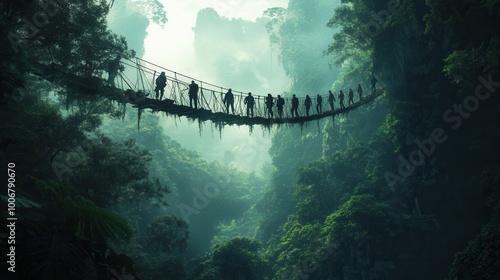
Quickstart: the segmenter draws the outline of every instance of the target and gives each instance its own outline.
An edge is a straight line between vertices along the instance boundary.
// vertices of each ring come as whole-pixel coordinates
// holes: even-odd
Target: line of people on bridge
[[[247,108],[246,117],[253,117],[254,113],[255,99],[250,92],[244,99],[244,103]],[[274,118],[273,108],[275,101],[271,94],[268,94],[265,100],[266,109],[268,118]],[[234,115],[234,97],[230,88],[224,97],[224,104],[226,104],[226,111],[229,115],[229,106],[231,106],[232,112]],[[298,109],[299,107],[299,100],[294,93],[291,102],[291,113],[292,117],[299,117]],[[283,110],[285,103],[285,99],[278,95],[276,99],[276,106],[279,119],[283,117]],[[306,111],[306,116],[309,116],[311,107],[313,103],[310,96],[306,95],[304,102],[304,104]],[[317,114],[322,114],[323,97],[319,94],[316,97],[316,108]],[[336,110],[335,109],[334,105],[336,101],[335,95],[329,89],[328,102],[332,111]],[[340,109],[345,109],[346,107],[344,103],[345,95],[341,89],[338,96]],[[354,105],[354,91],[350,88],[348,94],[348,106]],[[372,93],[376,92],[376,83],[379,81],[373,76],[370,82]],[[363,98],[363,89],[360,83],[358,84],[357,91],[360,102]]]
[[[276,99],[269,93],[264,100],[268,119],[274,117],[273,108],[275,102],[279,119],[283,117],[283,111],[285,104],[285,99],[278,95]],[[198,108],[198,96],[199,86],[193,81],[190,82],[188,93],[190,103],[190,107],[196,109]],[[166,79],[165,72],[161,72],[160,76],[156,80],[156,86],[155,91],[156,95],[156,99],[163,100],[164,90],[166,83]],[[255,98],[250,91],[244,99],[244,104],[246,107],[246,117],[254,117]],[[230,107],[233,115],[234,113],[234,96],[232,89],[228,89],[224,96],[223,102],[225,106],[227,115],[229,112]],[[299,107],[299,100],[294,93],[291,102],[291,113],[292,117],[299,117],[298,109]],[[310,116],[310,110],[313,103],[311,97],[306,95],[304,102],[306,116]],[[323,97],[319,94],[316,95],[316,108],[317,114],[322,114],[323,110],[322,106],[323,102]],[[334,104],[337,100],[334,94],[329,89],[328,102],[332,112],[335,110]],[[344,92],[341,89],[338,96],[340,109],[347,109],[344,103],[345,97]],[[348,92],[348,106],[354,105],[354,92],[351,87]],[[378,81],[373,75],[370,81],[372,94],[376,91],[376,84]],[[363,97],[363,89],[360,83],[358,84],[357,91],[359,97],[359,101],[361,101]]]

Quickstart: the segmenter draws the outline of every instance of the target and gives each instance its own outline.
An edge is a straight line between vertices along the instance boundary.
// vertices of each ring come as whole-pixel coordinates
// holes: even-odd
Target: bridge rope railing
[[[130,89],[143,91],[145,95],[153,99],[156,97],[155,88],[155,79],[161,72],[165,72],[167,81],[163,98],[167,98],[173,100],[176,105],[187,106],[183,111],[190,110],[190,101],[188,95],[188,91],[191,81],[196,81],[199,85],[198,100],[198,109],[208,110],[212,113],[220,113],[232,115],[232,110],[227,108],[223,101],[225,93],[230,89],[228,88],[206,82],[177,72],[140,58],[121,60],[122,64],[136,70],[137,76],[135,84],[121,72],[118,76],[123,90],[124,82]],[[247,107],[244,103],[244,99],[249,93],[237,90],[232,90],[234,98],[234,115],[247,116]],[[268,111],[266,103],[266,96],[252,93],[255,102],[254,109],[254,117],[268,118]],[[312,102],[308,116],[317,115],[325,112],[332,111],[329,104],[327,95],[320,95],[323,99],[321,112],[316,111],[317,100],[316,96],[310,96]],[[289,97],[282,97],[285,101],[281,118],[292,118],[292,99]],[[299,105],[298,110],[299,116],[306,116],[305,97],[299,97]],[[273,118],[279,118],[276,103],[278,95],[274,95],[272,108]],[[347,94],[344,100],[345,107],[349,108]],[[335,111],[340,108],[339,99],[335,103]],[[356,102],[362,102],[357,98],[355,98]],[[338,99],[337,92],[334,97]]]

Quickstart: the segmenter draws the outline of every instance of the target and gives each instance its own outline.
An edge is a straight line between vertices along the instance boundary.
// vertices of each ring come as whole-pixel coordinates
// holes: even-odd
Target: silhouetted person
[[[339,97],[340,108],[343,109],[345,108],[344,102],[344,98],[345,98],[344,94],[342,90],[340,90]]]
[[[316,109],[318,114],[321,114],[322,112],[322,98],[318,93],[317,97],[316,101],[317,101]]]
[[[334,101],[336,101],[335,97],[334,96],[334,95],[331,90],[329,90],[329,94],[328,101],[332,111],[334,110]]]
[[[306,95],[305,101],[304,104],[306,108],[306,116],[310,116],[309,115],[310,108],[312,104],[312,101],[310,97],[308,96],[310,95]]]
[[[265,101],[268,114],[269,119],[270,118],[273,118],[273,113],[272,108],[274,104],[272,95],[270,94],[268,94]]]
[[[121,57],[119,54],[115,59],[108,62],[108,84],[109,84],[114,87],[115,85],[115,79],[118,74],[118,72],[120,69],[120,63]]]
[[[234,96],[231,89],[228,89],[228,92],[226,93],[224,98],[223,101],[226,106],[227,115],[228,113],[229,115],[229,107],[231,107],[233,115],[234,113]]]
[[[348,96],[349,97],[348,102],[349,107],[352,104],[354,104],[354,99],[353,101],[354,95],[354,93],[352,89],[349,89]]]
[[[166,77],[165,72],[161,72],[161,74],[157,77],[156,82],[156,86],[155,91],[156,95],[156,99],[162,100],[164,93],[164,89],[166,85]]]
[[[363,90],[360,84],[358,84],[357,92],[359,96],[359,99],[361,102],[362,98]]]
[[[192,104],[194,100],[194,105],[195,109],[197,109],[198,97],[199,86],[193,80],[189,86],[189,90],[188,93],[190,101],[190,107],[193,108],[193,106]]]
[[[379,81],[374,77],[376,76],[372,75],[372,78],[370,82],[371,82],[371,88],[372,92],[375,92],[376,90],[376,83]]]
[[[251,94],[251,92],[249,92],[247,98],[246,96],[244,100],[244,104],[246,104],[247,108],[247,117],[249,116],[249,112],[251,113],[251,117],[255,116],[254,115],[254,110],[253,110],[255,103],[254,97]]]
[[[284,108],[285,100],[279,95],[278,94],[277,103],[277,109],[279,117],[282,118],[283,112],[283,106]]]
[[[299,116],[298,112],[299,100],[296,96],[297,95],[293,94],[292,101],[292,107],[291,111],[292,117],[296,116],[297,117]]]

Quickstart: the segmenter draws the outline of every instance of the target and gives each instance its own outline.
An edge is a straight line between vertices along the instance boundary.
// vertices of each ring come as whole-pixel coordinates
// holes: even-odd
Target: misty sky
[[[147,24],[147,19],[129,4],[116,2],[110,14],[109,21],[110,29],[126,37],[130,47],[145,59],[180,73],[202,80],[237,90],[257,92],[270,91],[277,94],[282,91],[288,82],[281,66],[277,60],[277,54],[272,55],[268,47],[267,34],[262,22],[253,27],[252,39],[254,46],[242,45],[238,46],[239,34],[226,34],[223,28],[234,29],[237,24],[251,25],[251,21],[255,22],[268,7],[287,7],[289,0],[275,0],[271,1],[259,0],[250,1],[242,0],[187,0],[183,1],[173,0],[160,0],[164,5],[167,15],[168,21],[163,28],[153,23]],[[200,136],[198,124],[189,122],[185,119],[175,120],[166,117],[163,123],[167,134],[186,148],[200,152],[208,160],[216,160],[242,170],[259,172],[264,162],[270,161],[268,150],[271,144],[271,136],[267,133],[263,133],[260,127],[255,127],[251,136],[248,127],[225,127],[221,139],[217,131],[211,132],[211,123],[206,123]],[[253,77],[258,83],[243,83],[244,78],[235,76],[229,77],[223,73],[223,61],[229,59],[223,55],[236,55],[240,58],[245,51],[250,59],[239,65],[234,65],[235,69],[244,68],[246,73],[252,73]],[[219,17],[214,25],[206,32],[197,30],[198,41],[208,47],[201,48],[199,43],[195,51],[195,29],[198,12],[207,8],[215,9]],[[213,36],[213,43],[206,35],[222,28],[221,36]],[[222,48],[224,42],[231,42],[231,49],[218,50]],[[258,32],[259,27],[263,32]]]
[[[147,30],[148,34],[145,41],[145,54],[144,58],[149,61],[155,61],[168,68],[187,75],[216,84],[223,81],[212,80],[213,76],[201,66],[205,65],[203,58],[195,55],[194,46],[194,29],[198,12],[206,8],[213,8],[221,17],[232,18],[239,18],[253,21],[262,15],[263,11],[268,8],[277,6],[284,7],[288,6],[288,0],[277,0],[271,1],[259,0],[255,1],[233,0],[207,0],[203,1],[197,0],[178,1],[170,0],[162,0],[167,12],[168,22],[163,29],[159,26],[155,24],[150,24]],[[222,38],[213,38],[214,43],[221,42]],[[211,58],[207,56],[207,61]]]

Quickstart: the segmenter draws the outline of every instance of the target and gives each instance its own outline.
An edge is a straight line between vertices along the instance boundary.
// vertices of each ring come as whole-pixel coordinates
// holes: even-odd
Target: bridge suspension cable
[[[232,113],[223,101],[225,93],[230,89],[225,87],[206,82],[180,73],[140,58],[121,60],[122,64],[136,70],[137,76],[135,84],[121,72],[118,76],[122,79],[120,83],[124,91],[123,82],[127,85],[129,89],[142,92],[144,99],[140,102],[136,102],[135,106],[139,108],[148,108],[182,116],[224,122],[230,124],[261,124],[284,123],[298,123],[348,112],[372,101],[383,93],[383,88],[371,93],[359,100],[342,108],[330,108],[327,95],[322,95],[322,111],[316,111],[317,100],[316,96],[311,96],[311,103],[309,115],[307,115],[305,105],[305,97],[298,97],[299,101],[298,112],[300,117],[293,117],[292,112],[292,103],[290,97],[281,97],[285,100],[281,118],[277,115],[276,96],[273,96],[273,118],[269,119],[266,101],[266,96],[252,94],[255,101],[253,118],[247,117],[247,111],[244,100],[248,93],[231,89],[234,97],[234,113]],[[160,72],[165,72],[166,78],[165,95],[164,93],[165,102],[155,99],[155,80]],[[190,108],[189,100],[187,94],[191,81],[199,82],[198,109]],[[345,102],[349,102],[346,95]]]

